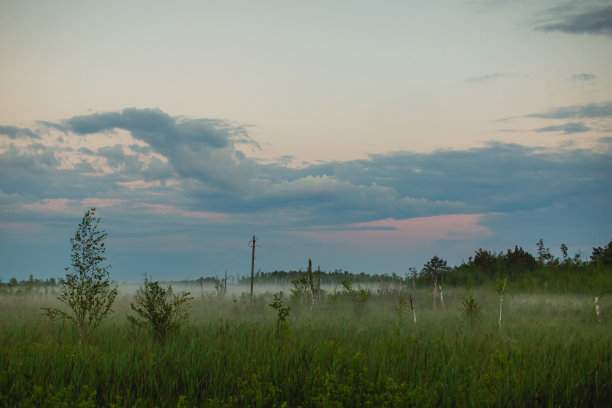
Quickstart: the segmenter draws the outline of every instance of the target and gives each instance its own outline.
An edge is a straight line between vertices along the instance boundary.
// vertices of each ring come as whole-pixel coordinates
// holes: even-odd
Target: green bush
[[[136,326],[150,329],[154,339],[160,342],[164,342],[168,336],[177,331],[180,327],[188,318],[188,311],[187,309],[189,301],[193,299],[188,291],[179,295],[173,295],[171,287],[165,289],[160,285],[158,281],[150,281],[145,277],[144,287],[139,288],[135,296],[135,303],[130,304],[132,310],[136,312],[138,316],[128,315],[128,320]]]

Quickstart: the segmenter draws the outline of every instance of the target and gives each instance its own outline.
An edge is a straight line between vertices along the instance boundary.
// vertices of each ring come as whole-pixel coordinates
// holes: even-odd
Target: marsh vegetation
[[[140,287],[115,286],[104,263],[103,231],[94,232],[97,222],[89,223],[87,212],[73,239],[72,265],[64,278],[43,281],[32,278],[0,284],[0,406],[23,407],[105,406],[126,407],[335,407],[480,406],[603,406],[612,399],[612,294],[607,290],[612,280],[612,242],[605,248],[595,248],[588,263],[578,257],[555,260],[539,241],[537,259],[519,248],[496,254],[479,249],[470,261],[452,269],[436,256],[417,274],[414,268],[405,277],[314,271],[309,260],[307,271],[260,273],[228,283],[228,277],[176,282],[171,286],[146,278]]]
[[[1,295],[0,342],[0,405],[5,406],[163,406],[301,406],[305,407],[346,406],[599,406],[612,399],[612,327],[605,316],[612,316],[612,298],[601,297],[603,324],[597,322],[592,296],[581,294],[534,294],[509,292],[504,295],[504,325],[499,328],[499,295],[492,289],[481,288],[471,291],[467,303],[465,289],[448,289],[445,295],[446,308],[433,308],[430,288],[411,290],[418,320],[415,325],[411,314],[401,307],[407,288],[372,294],[363,305],[347,291],[331,292],[318,298],[313,308],[308,296],[283,297],[288,311],[283,320],[284,329],[278,333],[278,312],[271,305],[275,292],[256,293],[252,299],[245,284],[245,295],[229,294],[220,297],[213,291],[197,292],[191,302],[189,320],[166,342],[155,341],[146,327],[131,325],[125,317],[132,313],[133,294],[119,292],[113,312],[84,346],[80,344],[78,328],[65,321],[51,321],[40,313],[41,306],[61,307],[60,303],[51,293],[7,294]],[[479,313],[470,312],[475,306],[476,301]]]

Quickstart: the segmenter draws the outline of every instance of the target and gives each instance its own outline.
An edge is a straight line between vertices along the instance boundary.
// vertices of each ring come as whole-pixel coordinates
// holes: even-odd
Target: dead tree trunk
[[[434,273],[434,277],[433,296],[433,306],[434,310],[436,307],[437,293],[436,295],[437,288],[438,284],[437,286],[438,279],[437,274]]]
[[[602,318],[601,311],[599,303],[599,298],[597,295],[594,300],[595,302],[596,315],[598,323],[601,324]]]
[[[311,305],[311,309],[314,305],[315,299],[314,281],[312,267],[312,262],[310,258],[309,257],[308,264],[308,278],[311,294],[311,298],[312,302]]]

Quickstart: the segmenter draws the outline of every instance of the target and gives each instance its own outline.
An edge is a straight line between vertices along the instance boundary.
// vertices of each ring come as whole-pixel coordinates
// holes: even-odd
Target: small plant
[[[295,301],[304,300],[308,298],[311,294],[309,281],[307,277],[304,276],[297,279],[291,281],[293,287],[290,292],[292,293],[291,298]]]
[[[214,278],[214,282],[215,294],[218,297],[224,297],[227,291],[227,281],[223,279]]]
[[[479,319],[480,315],[481,308],[478,302],[469,290],[462,302],[462,306],[461,313],[462,317],[469,322],[472,328],[478,319]]]
[[[407,293],[403,292],[401,292],[399,296],[398,303],[395,307],[394,309],[400,319],[404,319],[403,318],[407,309],[408,301],[406,298],[407,297]]]
[[[156,281],[150,281],[145,276],[144,287],[138,288],[135,298],[135,303],[131,303],[131,308],[136,312],[138,316],[128,315],[127,317],[130,322],[136,326],[150,329],[154,339],[160,342],[164,342],[168,336],[177,331],[180,327],[188,318],[188,313],[187,309],[189,302],[193,299],[188,291],[179,295],[173,295],[171,286],[165,289]]]
[[[71,309],[72,313],[53,308],[43,308],[44,314],[52,320],[63,319],[72,321],[77,327],[80,343],[84,344],[90,335],[111,312],[111,307],[118,293],[117,286],[110,280],[108,270],[110,266],[104,266],[106,248],[104,242],[107,237],[107,233],[99,228],[101,218],[96,217],[95,208],[90,208],[85,213],[75,233],[74,237],[70,239],[72,245],[71,266],[66,268],[66,278],[60,278],[61,290],[58,300],[65,304]]]
[[[411,309],[414,322],[416,325],[416,314],[414,306],[414,300],[411,294],[404,292],[400,292],[398,303],[394,308],[397,316],[397,333],[400,334],[408,308],[408,304]]]
[[[281,329],[285,326],[287,317],[288,317],[291,307],[283,305],[283,294],[281,291],[278,295],[273,295],[273,303],[268,304],[277,311],[277,323],[276,330],[277,338],[280,339],[281,337]]]
[[[350,295],[354,305],[356,313],[361,313],[365,308],[366,303],[372,293],[369,290],[364,288],[359,285],[357,289],[353,288],[352,284],[347,280],[343,280],[342,284],[344,288]]]

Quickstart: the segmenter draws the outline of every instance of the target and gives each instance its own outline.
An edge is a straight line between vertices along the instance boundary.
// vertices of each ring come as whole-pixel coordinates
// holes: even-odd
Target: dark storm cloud
[[[536,29],[542,31],[558,31],[573,34],[593,34],[612,35],[612,6],[608,5],[606,6],[593,8],[586,10],[573,11],[568,13],[562,13],[559,17],[555,16],[553,21],[539,25]]]
[[[7,135],[10,139],[14,139],[24,137],[35,139],[40,139],[40,136],[33,132],[31,129],[12,126],[4,126],[0,125],[0,135]]]
[[[539,133],[546,132],[558,132],[566,134],[572,134],[586,132],[591,130],[591,128],[583,123],[578,122],[576,123],[569,123],[561,125],[542,127],[534,130]]]
[[[583,105],[578,105],[554,108],[546,112],[527,115],[529,117],[555,119],[589,118],[608,118],[612,117],[612,101],[608,101],[601,103],[595,103]]]

